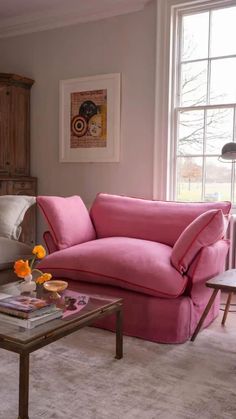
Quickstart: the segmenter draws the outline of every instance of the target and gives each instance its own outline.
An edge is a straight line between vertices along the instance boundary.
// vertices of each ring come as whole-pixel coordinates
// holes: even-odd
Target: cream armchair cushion
[[[32,250],[31,247],[23,243],[3,237],[0,237],[0,270],[12,268],[14,263],[17,259],[25,258],[25,256],[28,256],[32,254]]]
[[[27,209],[31,206],[36,202],[36,198],[31,196],[15,195],[4,195],[0,197],[0,236],[12,239],[18,240],[21,233],[21,229],[20,225],[22,222]]]

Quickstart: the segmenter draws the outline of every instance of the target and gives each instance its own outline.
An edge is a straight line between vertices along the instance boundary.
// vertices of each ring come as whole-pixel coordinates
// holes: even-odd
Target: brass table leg
[[[116,313],[116,357],[114,358],[118,359],[121,359],[123,356],[123,308],[121,305]]]
[[[214,289],[212,294],[206,307],[203,313],[195,330],[191,338],[191,341],[194,341],[205,319],[214,301],[219,290],[220,289]]]
[[[223,318],[222,321],[222,323],[220,324],[225,325],[226,320],[228,313],[230,307],[231,301],[232,298],[234,293],[232,292],[230,293],[229,293],[226,305],[224,312]]]
[[[20,361],[19,382],[19,414],[18,419],[29,419],[28,412],[29,390],[29,354],[20,354]]]

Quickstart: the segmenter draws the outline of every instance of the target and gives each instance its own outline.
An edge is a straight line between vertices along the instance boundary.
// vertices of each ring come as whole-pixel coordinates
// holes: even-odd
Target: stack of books
[[[29,329],[42,324],[46,322],[57,318],[62,317],[63,311],[62,309],[57,308],[55,304],[35,297],[22,295],[14,296],[8,296],[3,299],[1,294],[0,305],[0,321],[2,321],[26,328],[30,328]]]

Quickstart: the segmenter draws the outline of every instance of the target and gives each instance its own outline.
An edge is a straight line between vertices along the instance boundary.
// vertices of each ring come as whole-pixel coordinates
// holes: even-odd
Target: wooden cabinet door
[[[8,193],[8,182],[4,180],[1,180],[0,178],[0,195],[7,195]]]
[[[10,157],[11,155],[10,164],[10,176],[28,176],[30,169],[29,164],[30,160],[29,151],[29,123],[30,101],[30,90],[27,88],[19,86],[11,86],[10,91],[11,98],[10,121]]]
[[[10,103],[10,88],[6,85],[0,84],[0,175],[9,175],[10,165],[9,163],[10,161],[9,127]]]

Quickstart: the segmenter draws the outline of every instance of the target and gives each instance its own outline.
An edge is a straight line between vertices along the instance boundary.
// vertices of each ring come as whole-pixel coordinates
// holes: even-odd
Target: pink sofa
[[[49,230],[44,235],[49,254],[39,265],[40,269],[52,273],[54,277],[65,278],[73,288],[85,292],[124,297],[124,334],[152,341],[167,343],[179,343],[190,339],[211,292],[205,285],[205,281],[224,270],[229,243],[223,239],[231,206],[229,202],[188,203],[156,201],[104,194],[98,194],[89,213],[79,196],[65,198],[61,197],[38,196],[37,201],[49,225]],[[219,309],[219,296],[215,302],[205,321],[205,327],[217,316]],[[114,331],[114,318],[107,317],[95,325]]]

